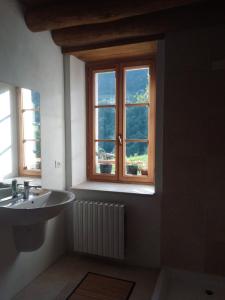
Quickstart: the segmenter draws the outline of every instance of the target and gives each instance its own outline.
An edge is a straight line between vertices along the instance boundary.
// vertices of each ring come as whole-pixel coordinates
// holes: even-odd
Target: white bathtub
[[[211,300],[225,300],[225,277],[216,276],[205,274],[185,271],[172,269],[168,269],[161,270],[155,289],[153,296],[151,300]]]

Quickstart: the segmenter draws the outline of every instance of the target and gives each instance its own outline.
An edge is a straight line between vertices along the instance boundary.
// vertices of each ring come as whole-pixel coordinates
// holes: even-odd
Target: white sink
[[[0,182],[0,199],[7,197],[9,197],[11,194],[11,186],[8,184],[6,184],[2,182]]]
[[[6,197],[8,197],[12,194],[12,190],[11,187],[3,187],[5,188],[0,188],[0,200]]]
[[[70,205],[74,201],[75,197],[73,193],[65,191],[46,191],[41,195],[36,196],[30,194],[29,199],[25,200],[20,197],[17,198],[7,197],[0,200],[0,223],[16,226],[21,226],[42,223],[58,215],[62,210]]]
[[[0,182],[0,189],[5,188],[10,188],[10,184],[5,184],[7,183]]]

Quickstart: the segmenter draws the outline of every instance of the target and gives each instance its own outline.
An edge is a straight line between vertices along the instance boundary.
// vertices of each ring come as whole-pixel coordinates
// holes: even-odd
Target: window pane
[[[40,112],[38,111],[26,111],[23,113],[24,131],[24,139],[40,139]]]
[[[3,121],[0,121],[0,155],[4,153],[8,148],[12,146],[12,137],[11,122],[11,118],[9,117],[5,118],[7,119],[3,119]],[[1,165],[0,167],[1,169]]]
[[[41,148],[40,141],[25,141],[24,144],[24,150],[25,168],[28,170],[40,170],[41,168]]]
[[[99,174],[115,174],[116,170],[115,169],[115,143],[113,142],[96,142],[96,173]]]
[[[10,91],[0,91],[0,122],[5,118],[10,115],[11,111],[10,106]]]
[[[109,71],[111,72],[106,72],[96,73],[95,76],[95,101],[96,105],[108,105],[115,104],[116,92],[116,82],[115,71]]]
[[[148,106],[129,106],[131,107],[126,107],[126,139],[147,139],[148,137]]]
[[[12,163],[13,161],[12,156],[13,158],[12,148],[8,148],[7,150],[0,154],[0,178],[3,179],[8,175],[12,174]]]
[[[39,110],[40,106],[40,94],[37,92],[27,89],[22,88],[21,90],[23,102],[23,109],[35,109]]]
[[[136,69],[131,69],[125,70],[126,91],[126,103],[143,103],[148,102],[149,98],[149,68],[138,68]]]
[[[96,139],[115,139],[115,108],[110,108],[106,107],[108,108],[99,108],[95,109],[96,111],[96,122],[95,126],[96,130]]]
[[[131,175],[129,176],[136,175],[141,176],[148,175],[148,144],[143,142],[139,142],[137,143],[127,143],[126,146],[126,175]]]

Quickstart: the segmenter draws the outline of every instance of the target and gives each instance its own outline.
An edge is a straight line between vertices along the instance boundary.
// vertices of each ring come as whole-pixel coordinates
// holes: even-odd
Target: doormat
[[[100,300],[128,300],[132,292],[135,285],[135,282],[125,280],[94,273],[88,272],[78,285],[70,294],[65,300],[89,300],[93,299]]]

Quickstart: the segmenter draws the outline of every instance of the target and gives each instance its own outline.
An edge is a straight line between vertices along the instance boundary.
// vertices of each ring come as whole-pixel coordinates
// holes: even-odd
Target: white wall
[[[85,181],[86,179],[86,104],[85,81],[85,63],[82,61],[72,56],[65,56],[64,59],[65,83],[65,113],[66,135],[66,186],[69,188]]]
[[[225,275],[225,203],[224,199],[225,189],[225,109],[225,24],[214,26],[188,29],[168,34],[165,39],[165,80],[164,153],[163,158],[164,162],[163,183],[162,214],[162,229],[161,234],[162,248],[162,258],[163,264],[174,268]]]
[[[72,187],[86,180],[86,106],[85,83],[85,63],[74,57],[71,57],[71,71],[70,75],[71,97],[71,133],[72,137],[71,141],[72,153]]]
[[[14,0],[0,0],[0,82],[8,83],[15,86],[23,87],[39,91],[41,95],[42,155],[42,178],[43,186],[54,189],[63,189],[65,185],[65,179],[64,158],[65,154],[64,147],[64,99],[63,76],[63,60],[60,49],[53,44],[50,33],[40,33],[36,34],[29,32],[25,25],[22,13]],[[49,222],[47,226],[46,239],[44,245],[37,251],[26,253],[19,253],[15,249],[11,227],[2,225],[0,227],[0,296],[1,300],[6,300],[11,299],[13,295],[41,272],[58,257],[65,251],[64,234],[64,220],[63,215]],[[61,168],[55,169],[54,162],[56,160],[62,163]]]
[[[113,192],[93,191],[74,190],[76,194],[77,199],[105,202],[114,202],[124,204],[126,208],[126,246],[125,263],[131,265],[141,266],[145,267],[156,268],[160,266],[160,194],[152,195],[139,195]],[[70,243],[74,237],[70,236]],[[72,251],[73,244],[71,244],[70,246]]]
[[[53,44],[50,33],[32,33],[27,29],[20,11],[14,0],[1,0],[0,5],[0,78],[0,82],[6,83],[39,91],[41,96],[41,113],[42,145],[42,168],[43,186],[51,188],[61,189],[65,187],[64,145],[64,105],[63,98],[64,94],[63,79],[63,60],[60,49]],[[62,163],[61,168],[55,169],[54,160],[56,160]]]

